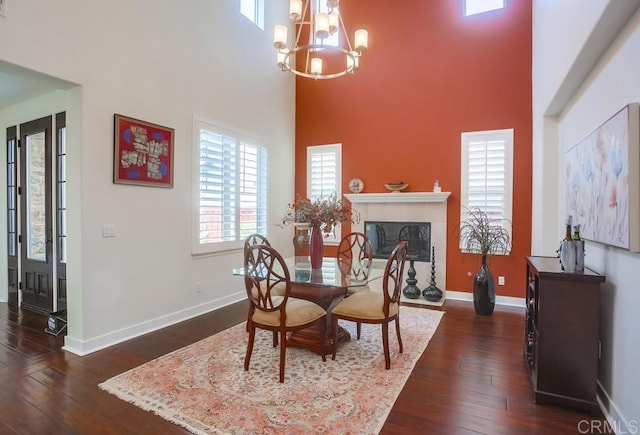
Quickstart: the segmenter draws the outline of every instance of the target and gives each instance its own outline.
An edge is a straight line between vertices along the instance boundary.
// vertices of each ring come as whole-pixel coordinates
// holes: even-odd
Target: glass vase
[[[295,267],[298,269],[310,269],[310,233],[311,225],[304,223],[295,223],[295,234],[293,239],[295,262]]]

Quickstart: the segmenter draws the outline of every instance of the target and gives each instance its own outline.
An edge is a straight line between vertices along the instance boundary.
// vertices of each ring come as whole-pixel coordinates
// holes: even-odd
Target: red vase
[[[314,225],[311,230],[310,245],[310,257],[311,265],[312,269],[319,269],[322,267],[323,257],[323,237],[321,229],[319,225]]]

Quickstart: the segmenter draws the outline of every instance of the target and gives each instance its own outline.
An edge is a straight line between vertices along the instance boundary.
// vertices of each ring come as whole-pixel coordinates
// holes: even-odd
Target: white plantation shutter
[[[461,207],[461,220],[463,220],[467,210],[476,206],[485,211],[490,219],[505,220],[511,221],[512,213],[513,157],[513,128],[512,129],[498,130],[462,133],[462,184]],[[504,221],[500,221],[507,230],[511,231],[510,225]]]
[[[237,136],[221,133],[217,127],[200,122],[198,126],[199,150],[197,233],[197,242],[199,246],[244,240],[249,235],[257,232],[266,235],[267,231],[267,152],[264,147],[240,140]]]
[[[309,199],[325,198],[335,194],[339,200],[342,198],[341,189],[341,144],[325,145],[311,146],[307,148],[307,195]],[[340,241],[340,225],[335,230],[335,237],[333,233],[324,239],[324,243],[336,243]]]
[[[337,191],[337,156],[335,150],[325,150],[325,151],[310,152],[310,180],[308,192],[310,199],[314,199],[322,197],[328,197]]]
[[[260,146],[246,143],[240,143],[240,165],[239,169],[240,183],[239,190],[240,210],[240,239],[242,240],[251,234],[258,233],[266,235],[267,231],[267,158],[266,148]]]
[[[481,207],[490,217],[499,218],[504,215],[505,191],[505,157],[505,140],[491,140],[483,141],[473,140],[468,143],[468,168],[467,201],[467,207]]]

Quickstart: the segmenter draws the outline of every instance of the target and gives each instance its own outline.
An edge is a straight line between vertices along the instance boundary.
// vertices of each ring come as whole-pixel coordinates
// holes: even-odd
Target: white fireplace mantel
[[[452,192],[391,192],[387,193],[371,193],[349,194],[344,195],[352,204],[359,203],[417,203],[446,202],[451,193]]]

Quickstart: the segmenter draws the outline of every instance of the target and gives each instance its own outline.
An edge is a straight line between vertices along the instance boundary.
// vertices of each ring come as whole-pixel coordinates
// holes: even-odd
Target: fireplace
[[[345,195],[360,218],[359,222],[352,225],[352,231],[366,232],[365,227],[366,223],[405,223],[419,226],[428,224],[429,230],[428,243],[425,248],[428,253],[428,260],[422,260],[415,263],[417,286],[422,289],[429,285],[432,271],[432,263],[435,267],[436,283],[438,287],[444,291],[445,295],[440,302],[430,302],[423,298],[408,300],[413,303],[422,303],[430,305],[443,305],[446,296],[447,219],[447,202],[450,192],[402,192],[400,193],[371,193],[349,194]],[[370,283],[371,290],[382,290],[382,279]],[[386,258],[374,259],[374,267],[384,268]],[[370,236],[372,243],[377,242],[375,230]],[[405,275],[408,275],[408,264],[405,268]],[[418,245],[424,248],[426,244]],[[435,249],[435,256],[431,255]],[[418,241],[420,239],[418,229]]]
[[[383,221],[365,221],[364,226],[365,233],[371,241],[374,249],[373,258],[387,259],[390,254],[399,241],[406,240],[408,243],[407,255],[417,261],[430,262],[431,230],[431,222],[405,222]]]

